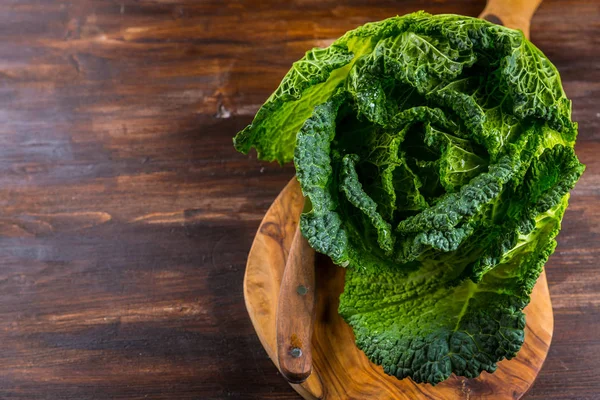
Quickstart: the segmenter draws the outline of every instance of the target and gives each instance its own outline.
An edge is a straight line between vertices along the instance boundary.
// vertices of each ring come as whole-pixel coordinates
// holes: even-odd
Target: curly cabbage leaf
[[[515,357],[524,340],[525,317],[522,310],[528,303],[533,286],[552,252],[571,190],[585,169],[573,151],[578,126],[571,119],[571,103],[565,96],[557,69],[522,33],[478,19],[454,15],[431,15],[420,12],[365,25],[349,32],[325,49],[312,50],[296,63],[247,128],[235,137],[235,147],[244,153],[254,146],[262,160],[294,161],[298,180],[312,208],[301,215],[301,231],[312,247],[347,269],[345,288],[340,300],[339,313],[353,327],[358,347],[390,375],[436,384],[454,374],[470,377],[496,370],[498,360]]]

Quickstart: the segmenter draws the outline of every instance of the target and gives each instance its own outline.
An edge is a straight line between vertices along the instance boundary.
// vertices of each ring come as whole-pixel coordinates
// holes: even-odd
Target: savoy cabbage
[[[390,375],[436,384],[453,374],[476,378],[482,371],[494,372],[497,361],[515,356],[524,341],[525,318],[522,310],[528,303],[532,289],[555,245],[570,191],[584,170],[573,150],[578,127],[571,119],[571,103],[565,96],[557,70],[543,54],[519,32],[475,18],[421,12],[365,25],[347,33],[326,49],[313,49],[295,64],[259,111],[251,124],[234,138],[236,149],[245,153],[253,146],[261,159],[295,163],[297,177],[311,208],[301,216],[301,231],[315,250],[329,256],[335,263],[348,268],[338,311],[354,330],[357,345]]]

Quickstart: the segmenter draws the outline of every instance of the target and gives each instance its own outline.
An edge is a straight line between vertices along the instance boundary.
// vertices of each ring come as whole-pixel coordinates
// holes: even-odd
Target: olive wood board
[[[371,363],[360,349],[356,347],[352,330],[337,313],[339,295],[343,291],[345,270],[334,265],[327,257],[318,255],[316,259],[316,316],[312,341],[313,371],[309,378],[302,384],[291,385],[304,399],[390,399],[519,399],[530,388],[539,372],[548,353],[553,331],[553,314],[545,272],[541,274],[533,290],[530,303],[524,310],[526,316],[525,341],[515,359],[499,361],[497,370],[492,374],[484,372],[477,378],[469,379],[452,375],[449,379],[435,386],[428,384],[418,384],[409,379],[400,380],[384,373],[382,367]],[[303,197],[297,180],[293,178],[278,196],[267,212],[259,227],[248,257],[244,281],[244,296],[247,309],[257,334],[272,361],[277,365],[276,334],[276,312],[281,281],[287,257],[303,206]]]

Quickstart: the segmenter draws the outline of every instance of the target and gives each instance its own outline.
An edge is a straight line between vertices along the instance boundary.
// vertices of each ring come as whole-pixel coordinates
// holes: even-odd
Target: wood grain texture
[[[92,400],[105,399],[299,399],[265,353],[247,315],[241,288],[248,252],[258,226],[273,200],[294,174],[293,167],[256,162],[254,155],[244,156],[233,151],[231,137],[245,126],[291,66],[308,48],[324,45],[362,23],[419,10],[477,16],[484,7],[484,0],[288,0],[205,0],[99,1],[5,0],[0,3],[0,399]],[[600,109],[600,49],[599,2],[586,0],[545,0],[532,18],[531,39],[559,68],[567,95],[573,100],[573,118],[579,122],[578,155],[588,168],[573,193],[556,251],[546,266],[555,319],[554,339],[544,367],[525,399],[597,399],[600,392],[600,287],[598,261],[600,257]]]
[[[409,379],[399,380],[384,373],[382,367],[371,363],[355,345],[354,335],[350,326],[345,323],[338,313],[339,296],[343,290],[345,270],[332,264],[328,257],[320,256],[316,264],[317,294],[315,333],[312,340],[313,358],[313,373],[302,385],[291,385],[306,399],[346,400],[355,399],[404,400],[423,399],[486,399],[505,400],[520,399],[533,383],[546,358],[552,338],[553,316],[545,273],[540,276],[532,293],[531,302],[525,309],[526,318],[525,341],[515,359],[498,362],[498,371],[492,374],[484,372],[476,380],[453,376],[435,387],[428,384],[417,384]],[[282,191],[267,212],[259,227],[249,255],[244,282],[244,296],[250,317],[261,341],[273,361],[277,364],[277,338],[275,326],[280,323],[277,312],[282,275],[287,273],[286,260],[294,241],[297,225],[303,202],[299,184],[294,177]]]

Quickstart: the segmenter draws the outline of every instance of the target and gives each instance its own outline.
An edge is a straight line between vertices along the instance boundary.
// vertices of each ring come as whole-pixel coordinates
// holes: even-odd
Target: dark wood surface
[[[422,9],[435,13],[452,12],[475,16],[483,9],[483,1],[259,0],[143,1],[57,1],[3,0],[0,5],[0,399],[299,399],[268,358],[255,334],[244,307],[242,284],[246,257],[256,230],[267,208],[293,174],[293,168],[258,162],[233,150],[231,137],[247,124],[293,62],[311,47],[326,45],[343,32],[365,22]],[[556,251],[546,268],[555,314],[554,340],[546,363],[527,399],[600,399],[600,246],[600,24],[600,3],[592,0],[545,0],[534,17],[530,37],[558,67],[581,129],[577,151],[588,169],[573,194]]]

